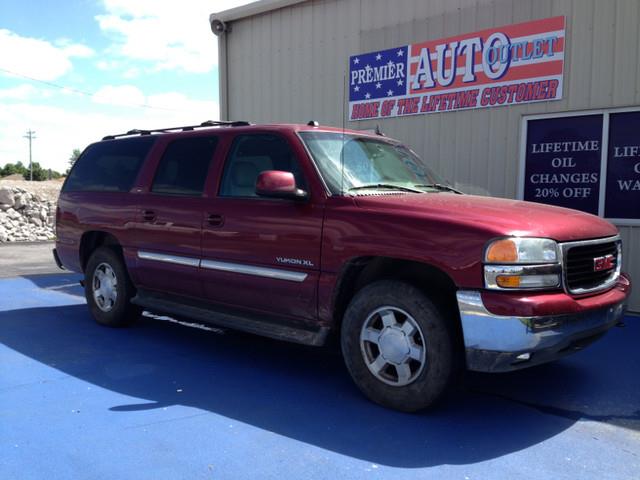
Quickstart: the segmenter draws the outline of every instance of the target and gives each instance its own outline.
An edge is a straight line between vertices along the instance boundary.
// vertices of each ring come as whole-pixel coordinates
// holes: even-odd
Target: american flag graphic
[[[350,74],[349,101],[355,101],[388,98],[407,94],[407,78],[408,46],[402,46],[391,49],[372,52],[350,57]]]

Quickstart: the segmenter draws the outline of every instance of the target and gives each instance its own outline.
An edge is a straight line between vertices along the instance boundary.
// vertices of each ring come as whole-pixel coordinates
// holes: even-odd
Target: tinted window
[[[203,192],[206,178],[217,143],[217,137],[196,137],[176,140],[169,144],[158,166],[152,187],[152,192],[166,194],[200,196]]]
[[[286,140],[278,136],[265,134],[263,135],[245,135],[237,137],[234,142],[226,162],[220,192],[220,196],[251,197],[256,197],[255,188],[257,178],[260,173],[267,170],[277,170],[293,172],[298,188],[306,189],[304,179],[297,161]]]
[[[110,140],[94,144],[88,147],[74,165],[64,186],[64,191],[102,191],[125,192],[130,190],[144,161],[151,147],[155,141],[154,137],[145,137],[117,140]]]

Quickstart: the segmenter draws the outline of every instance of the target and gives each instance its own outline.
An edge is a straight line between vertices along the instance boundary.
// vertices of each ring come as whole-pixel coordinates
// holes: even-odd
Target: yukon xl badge
[[[314,267],[314,265],[312,261],[304,259],[289,258],[281,257],[276,257],[276,262],[282,264],[295,265],[307,267]]]
[[[607,270],[614,268],[614,256],[611,254],[608,255],[594,258],[593,261],[594,262],[593,269],[595,272]]]

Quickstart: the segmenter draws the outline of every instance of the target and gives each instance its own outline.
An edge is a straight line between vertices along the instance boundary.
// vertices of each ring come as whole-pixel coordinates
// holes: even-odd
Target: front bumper
[[[626,295],[613,304],[578,312],[536,316],[506,316],[493,314],[486,308],[480,291],[468,290],[459,290],[457,296],[465,345],[467,368],[470,370],[488,372],[504,372],[536,365],[557,359],[580,349],[599,338],[609,329],[619,323],[624,314]]]

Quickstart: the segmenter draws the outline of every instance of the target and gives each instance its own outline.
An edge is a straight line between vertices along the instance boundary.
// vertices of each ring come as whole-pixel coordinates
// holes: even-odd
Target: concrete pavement
[[[0,278],[13,277],[23,275],[57,273],[64,272],[58,268],[53,258],[52,251],[54,247],[54,242],[31,242],[25,243],[21,242],[19,243],[0,243]]]

